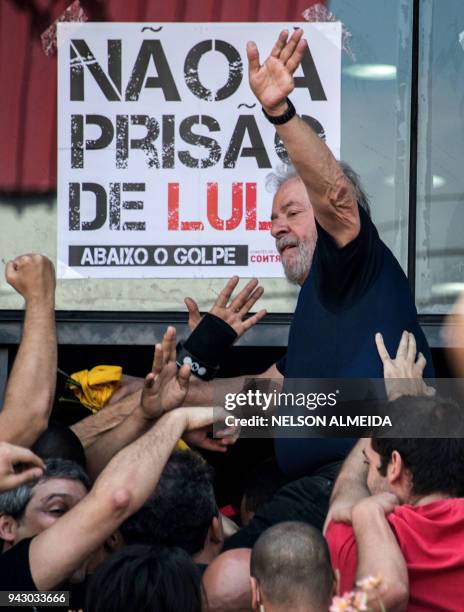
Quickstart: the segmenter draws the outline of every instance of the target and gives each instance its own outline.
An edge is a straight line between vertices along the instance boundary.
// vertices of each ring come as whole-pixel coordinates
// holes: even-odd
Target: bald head
[[[203,577],[204,603],[203,608],[204,612],[251,612],[250,562],[251,549],[234,549],[219,555],[209,566],[205,572]]]
[[[266,610],[266,605],[274,610],[297,610],[312,611],[327,610],[333,594],[334,580],[327,543],[321,533],[310,525],[300,522],[283,522],[268,529],[259,538],[253,547],[250,565],[251,576],[255,579],[254,584],[259,591],[260,601]]]

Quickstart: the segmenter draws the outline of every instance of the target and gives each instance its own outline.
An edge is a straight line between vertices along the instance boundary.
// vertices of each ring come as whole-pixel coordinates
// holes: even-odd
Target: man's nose
[[[272,222],[271,230],[271,234],[274,238],[278,238],[288,233],[289,231],[288,224],[287,224],[285,219],[274,219]]]

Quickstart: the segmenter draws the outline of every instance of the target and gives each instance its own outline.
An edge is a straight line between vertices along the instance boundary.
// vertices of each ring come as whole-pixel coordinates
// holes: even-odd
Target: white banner
[[[295,24],[265,23],[169,23],[152,25],[144,23],[59,23],[58,28],[58,272],[60,278],[96,277],[101,278],[221,278],[237,274],[243,277],[282,277],[280,260],[269,232],[273,193],[266,186],[266,178],[287,156],[248,86],[246,44],[248,40],[256,41],[263,61],[269,53],[281,28],[303,27],[308,46],[301,66],[295,74],[296,89],[291,97],[296,109],[324,138],[338,159],[340,146],[341,27],[339,23]]]

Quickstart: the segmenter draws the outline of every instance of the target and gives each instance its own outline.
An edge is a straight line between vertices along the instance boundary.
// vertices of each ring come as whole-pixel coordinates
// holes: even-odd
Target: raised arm
[[[211,425],[214,420],[212,408],[198,408],[194,409],[180,408],[163,416],[149,431],[118,453],[110,462],[98,478],[90,493],[79,503],[51,526],[32,540],[29,553],[31,573],[35,584],[38,590],[49,590],[55,588],[70,577],[81,565],[91,553],[97,549],[119,526],[125,519],[139,509],[154,490],[164,467],[177,441],[185,431],[201,428]]]
[[[86,446],[86,454],[88,471],[91,478],[95,478],[102,470],[113,456],[122,448],[132,442],[150,428],[157,419],[167,412],[179,407],[184,400],[187,392],[190,373],[190,367],[186,365],[177,370],[176,359],[176,339],[175,328],[169,326],[163,338],[163,344],[156,344],[152,371],[147,375],[142,393],[138,393],[138,401],[131,413],[115,427],[99,434],[92,444]],[[97,418],[98,414],[90,418]]]
[[[209,312],[213,316],[222,321],[230,327],[231,333],[225,335],[223,348],[220,344],[217,350],[221,353],[226,351],[230,345],[263,318],[266,314],[266,310],[262,309],[253,315],[249,316],[250,311],[263,294],[263,288],[258,286],[258,279],[252,279],[240,290],[236,296],[232,296],[240,280],[238,276],[234,276],[229,280],[221,291]],[[86,448],[95,442],[102,436],[119,425],[125,418],[129,416],[140,403],[141,390],[144,386],[144,378],[132,378],[131,382],[115,393],[107,406],[94,417],[89,417],[72,427]],[[209,382],[192,376],[186,405],[210,405],[214,396],[213,385]],[[189,314],[188,325],[192,332],[196,329],[203,318],[194,299],[186,296],[185,301]],[[202,330],[197,330],[196,334],[200,336],[200,344],[206,355],[202,352],[201,357],[208,359],[207,349],[209,344],[208,333],[215,335],[216,327],[212,331],[203,325]],[[231,391],[241,389],[241,382],[230,381]],[[268,376],[280,378],[280,374],[275,368]],[[165,343],[166,334],[163,339],[163,350],[166,354]]]
[[[54,308],[55,302],[55,274],[52,262],[45,256],[33,254],[20,256],[7,264],[5,274],[7,282],[25,299],[25,317],[22,338],[9,380],[7,385],[3,409],[0,413],[0,440],[14,443],[29,448],[46,428],[54,400],[57,370],[57,344]]]
[[[368,576],[380,576],[381,580],[378,588],[370,590],[369,610],[387,610],[391,612],[401,612],[407,608],[409,596],[409,584],[407,567],[397,540],[386,517],[395,507],[399,502],[395,495],[388,493],[382,493],[364,499],[354,506],[352,513],[352,524],[356,539],[357,551],[357,566],[356,579],[362,583]]]
[[[330,150],[301,117],[296,115],[285,123],[276,126],[276,130],[284,145],[290,158],[306,187],[317,221],[334,239],[341,248],[350,242],[360,233],[360,221],[356,195],[353,187]],[[294,89],[293,74],[300,64],[307,44],[302,38],[303,30],[299,29],[294,32],[288,40],[288,30],[281,31],[269,57],[260,65],[259,53],[255,42],[249,42],[247,47],[250,87],[266,113],[272,117],[280,117],[289,109],[287,98]]]

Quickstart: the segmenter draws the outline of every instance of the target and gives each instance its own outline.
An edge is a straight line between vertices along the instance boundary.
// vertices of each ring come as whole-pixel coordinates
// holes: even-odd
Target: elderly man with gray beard
[[[336,160],[326,145],[298,115],[288,97],[294,88],[293,74],[300,64],[306,45],[302,30],[295,30],[291,36],[285,29],[279,36],[269,57],[261,65],[257,46],[251,41],[247,47],[250,85],[266,116],[275,127],[297,172],[280,179],[272,210],[272,234],[276,241],[287,278],[302,287],[290,329],[287,354],[263,375],[271,377],[278,375],[287,379],[382,378],[384,369],[375,342],[376,332],[381,332],[389,353],[393,355],[406,329],[417,339],[418,354],[417,359],[427,377],[433,377],[431,353],[417,319],[417,313],[406,276],[392,253],[382,241],[370,218],[368,202],[356,174],[346,165]],[[259,510],[249,525],[226,543],[226,548],[252,546],[258,535],[268,527],[283,520],[302,520],[320,527],[322,516],[327,512],[327,500],[339,463],[354,441],[346,439],[292,439],[276,438],[276,454],[281,470],[294,478],[301,477],[280,490],[269,503]]]

